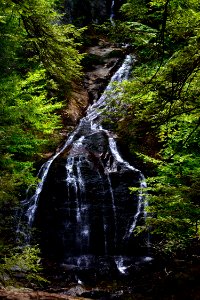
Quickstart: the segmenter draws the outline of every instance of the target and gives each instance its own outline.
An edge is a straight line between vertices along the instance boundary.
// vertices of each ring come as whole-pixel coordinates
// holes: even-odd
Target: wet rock
[[[79,144],[78,142],[70,149],[68,158],[61,157],[55,160],[49,173],[48,179],[45,183],[41,195],[36,217],[35,224],[41,233],[41,245],[47,255],[52,255],[62,260],[66,257],[72,255],[87,255],[91,253],[100,256],[106,254],[119,254],[121,251],[126,253],[128,246],[125,238],[127,231],[130,227],[137,209],[137,198],[134,198],[129,192],[129,186],[134,184],[138,185],[139,173],[131,169],[121,162],[117,162],[110,150],[107,134],[103,131],[86,134],[84,128],[80,130],[80,136],[84,131],[85,136],[84,140]]]
[[[68,132],[72,130],[77,124],[80,119],[84,115],[88,105],[92,103],[98,99],[105,88],[109,80],[118,67],[125,54],[124,50],[114,45],[103,40],[98,40],[95,46],[88,47],[85,51],[87,54],[83,60],[84,74],[82,82],[74,82],[72,85],[72,91],[70,95],[67,100],[67,108],[63,110],[61,114],[65,128]]]
[[[81,286],[79,285],[76,286],[71,288],[66,292],[65,293],[66,295],[73,296],[80,296],[87,291]]]
[[[112,75],[117,69],[123,58],[124,58],[125,52],[124,50],[109,43],[104,40],[100,40],[97,45],[89,47],[87,50],[88,55],[83,62],[87,70],[85,74],[84,84],[88,92],[90,98],[90,102],[96,101],[100,96]]]
[[[65,0],[65,10],[67,14],[66,19],[67,17],[67,21],[73,22],[80,25],[85,25],[91,22],[96,23],[98,23],[104,21],[108,18],[110,14],[111,0],[82,0],[81,2],[77,0]]]
[[[72,22],[77,25],[81,26],[86,25],[90,23],[96,23],[98,24],[108,20],[111,16],[111,13],[116,16],[118,15],[119,9],[123,3],[125,1],[123,0],[115,0],[115,1],[112,13],[111,10],[112,0],[82,0],[81,2],[77,0],[66,0],[64,1],[65,5],[65,15],[66,13],[65,20],[68,22]]]

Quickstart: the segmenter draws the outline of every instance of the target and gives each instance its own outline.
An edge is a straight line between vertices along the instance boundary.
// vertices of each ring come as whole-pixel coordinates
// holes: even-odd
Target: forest
[[[145,206],[147,216],[145,222],[136,227],[134,231],[137,236],[150,232],[153,255],[170,259],[184,259],[199,258],[200,216],[200,138],[200,5],[198,0],[120,0],[111,23],[109,13],[96,22],[96,17],[85,14],[89,2],[85,1],[86,9],[82,8],[83,14],[79,11],[70,18],[66,0],[0,0],[0,90],[1,94],[0,103],[1,107],[0,128],[0,166],[1,170],[0,189],[0,282],[6,286],[5,273],[12,274],[15,265],[26,265],[28,282],[36,281],[41,283],[46,280],[39,276],[41,269],[39,261],[40,251],[37,244],[22,250],[16,242],[16,212],[29,187],[33,190],[38,184],[37,172],[43,162],[47,153],[53,153],[63,141],[62,131],[65,127],[61,113],[67,108],[74,84],[82,84],[87,63],[88,55],[85,51],[88,45],[92,45],[95,39],[102,39],[118,47],[128,44],[127,51],[137,58],[128,79],[114,84],[116,97],[110,97],[109,104],[113,110],[102,109],[103,122],[115,132],[121,144],[128,146],[129,156],[133,156],[148,182],[145,191],[145,200],[149,204]],[[139,187],[129,186],[130,193],[138,193]]]

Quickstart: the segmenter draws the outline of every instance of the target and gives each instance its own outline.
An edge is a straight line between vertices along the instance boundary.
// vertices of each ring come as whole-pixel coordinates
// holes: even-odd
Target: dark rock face
[[[85,25],[92,22],[93,23],[101,23],[109,18],[111,14],[111,10],[112,0],[81,0],[83,1],[77,0],[65,0],[65,10],[67,17],[68,21],[77,24],[81,25]],[[115,0],[114,7],[114,13],[117,13],[118,10],[123,1],[117,0]]]
[[[111,1],[103,0],[94,0],[96,1],[88,0],[81,0],[83,1],[75,0],[65,0],[65,9],[68,15],[69,21],[73,22],[77,20],[76,22],[78,22],[83,25],[87,24],[91,22],[97,22],[102,21],[109,17],[110,13]]]
[[[53,163],[42,191],[35,221],[35,225],[40,232],[41,241],[42,247],[47,256],[57,258],[61,261],[70,256],[89,255],[108,255],[127,254],[127,247],[130,242],[126,237],[137,210],[137,197],[130,195],[128,188],[133,185],[139,186],[138,182],[140,177],[139,171],[130,168],[122,162],[117,161],[110,148],[108,133],[103,130],[99,130],[95,132],[88,131],[88,127],[84,124],[79,130],[74,142],[70,149],[66,149]]]
[[[84,86],[88,92],[89,98],[91,103],[98,100],[100,96],[103,92],[110,79],[112,75],[116,72],[125,56],[125,50],[117,47],[109,43],[104,40],[99,40],[97,44],[87,48],[86,50],[89,55],[83,60],[83,64],[86,70],[84,80]]]

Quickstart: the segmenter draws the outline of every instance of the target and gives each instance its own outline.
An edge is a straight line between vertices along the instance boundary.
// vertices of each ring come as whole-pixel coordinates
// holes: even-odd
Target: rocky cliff
[[[73,129],[77,124],[81,117],[83,117],[88,106],[90,104],[97,100],[100,96],[107,84],[112,75],[116,70],[121,62],[123,57],[125,56],[125,50],[119,48],[103,39],[99,39],[99,41],[95,43],[96,44],[85,49],[85,51],[87,54],[83,62],[84,66],[84,75],[81,82],[77,83],[74,82],[72,86],[72,90],[71,94],[68,98],[68,103],[67,108],[62,111],[62,117],[65,128],[65,130],[67,133]]]

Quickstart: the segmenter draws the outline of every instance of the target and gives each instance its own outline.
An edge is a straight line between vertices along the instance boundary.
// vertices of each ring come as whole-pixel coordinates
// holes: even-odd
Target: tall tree
[[[82,30],[81,29],[76,29],[72,24],[65,25],[61,24],[61,16],[54,9],[54,1],[42,0],[43,1],[35,0],[32,1],[28,0],[12,0],[6,1],[6,6],[10,8],[10,12],[15,14],[19,21],[22,20],[21,26],[26,32],[24,32],[24,41],[29,49],[29,51],[34,51],[38,58],[52,77],[61,84],[65,85],[70,83],[72,79],[79,77],[81,68],[80,63],[82,56],[76,49],[78,45],[77,41],[80,37]],[[5,7],[5,1],[1,0],[4,5]]]

